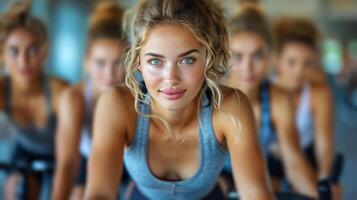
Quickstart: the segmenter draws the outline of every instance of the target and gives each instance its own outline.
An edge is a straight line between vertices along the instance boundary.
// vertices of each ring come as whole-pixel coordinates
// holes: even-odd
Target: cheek
[[[267,67],[265,66],[260,66],[260,68],[259,66],[255,72],[255,75],[260,79],[264,79],[266,75],[267,69]]]
[[[195,66],[197,67],[193,69],[183,69],[181,72],[181,76],[182,78],[185,82],[186,83],[196,87],[200,87],[202,83],[205,78],[204,75],[204,71],[203,67],[199,67]]]
[[[94,65],[91,65],[89,68],[90,75],[94,80],[99,81],[100,81],[102,76],[103,76],[103,70],[99,68]]]

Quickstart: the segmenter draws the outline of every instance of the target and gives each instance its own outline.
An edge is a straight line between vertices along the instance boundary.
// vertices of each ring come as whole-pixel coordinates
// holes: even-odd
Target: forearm
[[[263,188],[253,188],[255,189],[251,189],[243,193],[241,193],[241,199],[244,200],[272,200],[274,199],[273,194],[270,190]]]
[[[71,163],[67,163],[67,164],[60,166],[57,167],[54,178],[54,183],[52,195],[52,200],[58,200],[69,199],[75,178],[77,173],[77,164],[75,163],[69,164]]]
[[[318,169],[318,178],[320,179],[328,177],[330,175],[332,166],[333,158],[335,154],[334,148],[333,148],[332,144],[321,143],[317,143],[316,150],[316,154]]]
[[[287,176],[289,181],[293,186],[293,187],[298,193],[312,197],[316,198],[317,196],[317,183],[316,176],[313,171],[312,169],[304,159],[300,160],[293,161],[286,166],[285,168],[287,172]]]

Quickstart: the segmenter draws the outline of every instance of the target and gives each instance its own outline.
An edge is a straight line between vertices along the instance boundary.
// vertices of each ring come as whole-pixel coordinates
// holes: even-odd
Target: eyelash
[[[194,64],[196,60],[194,57],[187,57],[183,58],[180,62],[180,64],[184,64],[191,65],[189,64]],[[187,63],[183,63],[184,60],[191,60],[192,62],[187,64]]]

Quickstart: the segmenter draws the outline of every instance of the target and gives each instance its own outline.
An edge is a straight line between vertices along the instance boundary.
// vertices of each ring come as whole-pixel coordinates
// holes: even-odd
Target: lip
[[[114,81],[110,80],[111,81],[106,81],[103,83],[107,86],[111,86],[114,85]]]
[[[180,98],[185,94],[186,90],[178,89],[169,88],[167,89],[159,90],[160,93],[164,95],[163,96],[169,100],[176,100]]]
[[[19,70],[20,73],[24,75],[28,75],[32,74],[33,70],[30,68],[23,68]]]
[[[242,79],[244,80],[242,81],[250,83],[255,81],[255,77],[247,77]]]

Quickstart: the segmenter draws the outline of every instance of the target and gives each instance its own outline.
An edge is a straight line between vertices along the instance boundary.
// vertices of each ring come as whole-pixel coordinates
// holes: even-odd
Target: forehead
[[[308,57],[312,57],[316,55],[316,52],[312,48],[305,44],[298,42],[288,42],[290,43],[286,43],[282,51],[283,54],[288,55],[292,55]]]
[[[153,51],[153,52],[162,54],[164,55],[169,54],[173,54],[182,53],[182,51],[186,51],[188,49],[196,49],[200,51],[204,49],[202,44],[198,41],[194,35],[189,29],[182,25],[174,23],[164,24],[155,26],[151,29],[147,36],[147,40],[143,47],[141,52],[144,53]]]
[[[253,32],[241,32],[234,34],[231,39],[230,45],[232,50],[234,51],[243,52],[252,52],[260,50],[267,47],[267,45],[264,41],[262,37],[261,37],[257,34]]]
[[[116,56],[116,57],[121,55],[123,50],[122,44],[117,40],[115,39],[98,39],[94,41],[91,44],[89,51],[90,51],[90,55],[99,56],[104,56],[109,57],[107,56],[113,57],[111,56]]]
[[[26,46],[40,43],[40,41],[39,37],[37,37],[31,32],[30,31],[23,28],[18,28],[14,30],[8,35],[8,36],[5,42],[5,45],[18,46]]]

